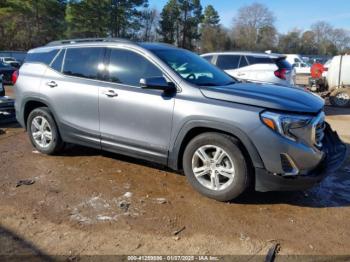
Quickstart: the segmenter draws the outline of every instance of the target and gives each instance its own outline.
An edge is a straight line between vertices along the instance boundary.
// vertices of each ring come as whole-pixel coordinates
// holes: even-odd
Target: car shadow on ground
[[[333,207],[343,207],[350,206],[350,162],[348,158],[338,171],[328,176],[319,184],[308,190],[303,191],[283,192],[257,192],[253,190],[249,190],[236,199],[230,202],[231,204],[261,205],[282,204],[286,204],[304,207],[318,208]],[[60,156],[74,157],[75,156],[93,156],[100,155],[105,157],[138,165],[156,169],[183,176],[183,172],[179,171],[174,171],[164,166],[150,162],[122,155],[75,145],[68,145]]]
[[[330,106],[325,106],[325,112],[326,116],[335,116],[340,115],[349,116],[350,114],[350,108],[342,108]]]
[[[50,256],[46,254],[32,243],[11,230],[5,227],[0,224],[0,260],[5,261],[54,261]]]

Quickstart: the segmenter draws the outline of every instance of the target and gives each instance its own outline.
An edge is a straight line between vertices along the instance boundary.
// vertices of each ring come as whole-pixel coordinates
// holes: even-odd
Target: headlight
[[[306,127],[312,120],[312,116],[301,116],[297,115],[279,114],[278,113],[265,111],[261,115],[261,119],[264,124],[271,129],[285,137],[294,141],[296,141],[297,137],[293,134],[293,130],[296,129]]]

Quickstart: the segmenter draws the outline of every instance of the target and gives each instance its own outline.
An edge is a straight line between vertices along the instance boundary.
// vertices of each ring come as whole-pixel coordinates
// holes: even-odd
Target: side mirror
[[[172,83],[168,83],[166,79],[163,77],[153,77],[149,78],[141,78],[140,80],[140,84],[141,88],[146,89],[162,90],[165,92],[172,92],[176,91],[176,88],[174,84]]]

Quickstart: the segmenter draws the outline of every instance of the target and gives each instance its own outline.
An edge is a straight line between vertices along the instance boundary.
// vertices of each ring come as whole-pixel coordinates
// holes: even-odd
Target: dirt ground
[[[73,256],[122,254],[139,255],[161,254],[168,255],[231,255],[243,254],[249,260],[256,255],[266,255],[268,249],[276,243],[280,244],[279,257],[283,255],[350,255],[350,249],[350,160],[336,173],[328,177],[319,185],[305,192],[281,193],[257,193],[251,192],[230,203],[221,203],[201,196],[190,187],[183,175],[149,163],[118,155],[78,146],[68,146],[60,156],[46,156],[34,151],[24,130],[16,125],[1,127],[6,133],[0,136],[0,255],[17,254],[39,254],[43,259],[55,255],[69,255]],[[350,109],[327,108],[327,119],[338,132],[346,143],[350,143]],[[35,184],[16,186],[20,180],[30,179]]]

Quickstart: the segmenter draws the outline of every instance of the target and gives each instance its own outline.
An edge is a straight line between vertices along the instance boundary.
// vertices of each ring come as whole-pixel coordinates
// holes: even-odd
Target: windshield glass
[[[228,75],[201,57],[189,51],[177,49],[167,49],[165,50],[151,50],[155,54],[175,71],[179,75],[184,79],[189,82],[196,85],[201,86],[218,86],[229,85],[235,83],[236,81]]]

